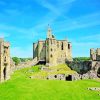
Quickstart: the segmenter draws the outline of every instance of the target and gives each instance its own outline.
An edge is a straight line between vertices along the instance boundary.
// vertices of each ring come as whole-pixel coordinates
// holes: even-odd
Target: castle
[[[5,42],[1,37],[0,39],[0,82],[5,81],[3,80],[8,80],[10,77],[10,46],[9,42]]]
[[[37,57],[38,62],[39,61],[43,61],[47,64],[46,65],[50,66],[54,66],[61,63],[65,63],[67,61],[72,61],[72,51],[71,42],[69,42],[66,40],[56,40],[55,36],[53,34],[52,36],[52,31],[50,27],[49,26],[47,33],[47,37],[45,41],[40,40],[36,43],[33,43],[33,59]]]
[[[90,56],[93,61],[100,61],[100,48],[97,48],[96,51],[93,47],[91,50],[90,48]]]

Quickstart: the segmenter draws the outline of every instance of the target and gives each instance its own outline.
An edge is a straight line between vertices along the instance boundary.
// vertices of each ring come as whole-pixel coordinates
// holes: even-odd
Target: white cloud
[[[70,9],[72,6],[73,2],[77,1],[75,0],[58,0],[54,1],[57,3],[52,4],[54,3],[52,3],[48,0],[41,0],[43,1],[39,0],[34,0],[43,7],[47,8],[49,11],[46,15],[43,15],[45,16],[41,18],[37,23],[37,25],[35,25],[35,29],[39,29],[45,27],[49,24],[55,23],[53,22],[60,16],[67,19],[71,19],[64,15],[65,11],[66,13],[70,11]]]

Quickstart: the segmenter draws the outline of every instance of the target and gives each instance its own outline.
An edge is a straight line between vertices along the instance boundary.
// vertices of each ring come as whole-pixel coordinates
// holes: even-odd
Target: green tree
[[[20,63],[20,59],[17,57],[12,57],[12,58],[15,63],[15,65],[18,65]]]

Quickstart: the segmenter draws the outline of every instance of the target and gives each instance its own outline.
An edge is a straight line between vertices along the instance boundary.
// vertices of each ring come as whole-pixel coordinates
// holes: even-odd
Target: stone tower
[[[4,39],[0,38],[0,82],[2,82],[9,79],[10,77],[10,46],[9,42],[5,42]]]
[[[52,36],[52,31],[50,27],[49,26],[47,33],[46,46],[46,64],[50,66],[55,65],[57,65],[57,47],[56,42],[57,42],[54,36],[53,34]]]
[[[90,48],[90,56],[93,61],[100,61],[100,48],[97,48],[96,51],[93,47],[91,50]]]
[[[43,40],[39,40],[37,43],[33,43],[33,59],[37,57],[38,61],[45,61],[46,63],[46,65],[50,66],[54,66],[58,64],[65,63],[67,61],[72,61],[72,49],[71,42],[68,42],[68,40],[57,40],[53,34],[52,35],[52,31],[50,27],[49,26],[47,32],[47,36],[46,40],[42,41]]]

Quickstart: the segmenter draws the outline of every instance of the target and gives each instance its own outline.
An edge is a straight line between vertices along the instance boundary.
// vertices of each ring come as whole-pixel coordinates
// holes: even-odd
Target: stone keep
[[[90,56],[93,61],[100,61],[100,48],[97,48],[96,51],[93,47],[91,50],[90,48]]]
[[[40,40],[36,43],[33,43],[33,59],[37,57],[38,61],[45,61],[46,63],[46,65],[50,66],[54,66],[61,63],[65,63],[67,61],[72,61],[72,54],[71,50],[72,52],[71,42],[69,42],[66,40],[56,40],[54,36],[53,34],[52,36],[52,31],[50,27],[49,26],[47,33],[47,37],[45,41]]]
[[[5,42],[1,37],[0,40],[0,82],[2,82],[9,79],[10,77],[10,46],[9,42]]]

